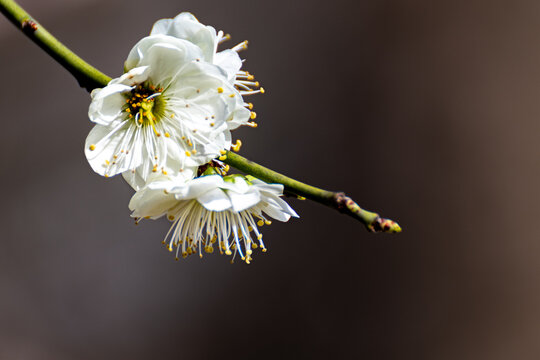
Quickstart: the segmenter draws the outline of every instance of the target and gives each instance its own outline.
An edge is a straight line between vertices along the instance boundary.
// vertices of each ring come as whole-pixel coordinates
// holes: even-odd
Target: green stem
[[[324,190],[298,181],[260,165],[239,155],[229,151],[219,159],[235,168],[262,180],[266,182],[283,184],[285,188],[285,192],[309,199],[334,208],[363,222],[370,231],[375,232],[400,232],[401,228],[397,223],[391,220],[382,218],[376,213],[365,210],[343,193]]]
[[[394,221],[382,218],[378,214],[364,210],[357,204],[343,193],[327,191],[305,184],[257,164],[232,152],[227,152],[225,156],[221,158],[228,164],[244,172],[267,182],[284,184],[286,193],[306,198],[334,208],[363,222],[370,231],[377,232],[400,232],[401,228]],[[0,11],[27,36],[74,76],[78,81],[80,85],[90,91],[97,88],[106,86],[111,78],[101,72],[83,60],[62,44],[13,0],[0,0]]]
[[[111,79],[106,75],[90,65],[66,47],[53,36],[13,0],[0,0],[0,12],[3,14],[28,37],[74,76],[78,81],[80,86],[85,88],[89,91],[95,88],[105,86]]]

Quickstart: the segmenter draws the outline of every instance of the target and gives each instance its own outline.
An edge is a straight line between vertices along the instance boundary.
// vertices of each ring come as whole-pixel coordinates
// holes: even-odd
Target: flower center
[[[165,108],[165,100],[161,95],[164,88],[157,88],[146,83],[139,84],[139,85],[126,95],[126,105],[124,106],[124,110],[127,114],[128,118],[133,119],[134,122],[138,127],[151,126],[158,137],[159,135],[154,125],[163,117]]]

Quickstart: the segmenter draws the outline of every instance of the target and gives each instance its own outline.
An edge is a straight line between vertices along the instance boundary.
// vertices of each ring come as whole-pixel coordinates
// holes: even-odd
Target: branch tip
[[[343,192],[339,192],[334,194],[334,200],[337,210],[341,212],[361,220],[365,225],[369,231],[373,232],[400,233],[402,230],[398,223],[392,220],[384,218],[381,218],[379,214],[365,210]]]

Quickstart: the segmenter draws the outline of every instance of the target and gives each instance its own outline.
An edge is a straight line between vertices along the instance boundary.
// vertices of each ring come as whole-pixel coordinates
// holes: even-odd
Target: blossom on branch
[[[142,218],[156,219],[165,215],[173,223],[163,242],[170,250],[183,257],[196,253],[202,257],[202,252],[213,253],[215,243],[221,254],[239,256],[248,263],[252,260],[251,256],[254,248],[261,247],[262,251],[267,251],[258,227],[271,224],[270,218],[285,222],[289,220],[291,216],[298,217],[295,211],[280,197],[283,193],[283,184],[268,184],[250,176],[232,175],[223,177],[219,175],[207,175],[185,182],[180,182],[164,177],[151,182],[132,196],[129,206],[137,222]]]

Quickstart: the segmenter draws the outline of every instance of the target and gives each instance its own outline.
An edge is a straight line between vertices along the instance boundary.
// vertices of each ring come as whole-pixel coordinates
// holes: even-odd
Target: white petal
[[[164,215],[171,208],[178,203],[174,196],[170,194],[166,194],[162,189],[153,189],[145,188],[136,192],[130,200],[129,207],[133,212],[131,216],[134,217],[145,217],[158,218]]]
[[[128,154],[121,153],[121,146],[127,141],[131,141],[129,138],[129,130],[130,126],[128,120],[114,126],[95,125],[88,135],[85,145],[85,154],[87,159],[94,171],[101,175],[113,176],[117,174],[125,171],[132,167],[137,167],[141,158],[134,150]]]
[[[213,55],[217,46],[216,39],[216,32],[214,28],[210,26],[206,26],[202,24],[190,13],[182,13],[173,19],[163,19],[156,22],[150,34],[151,35],[155,35],[160,34],[172,36],[181,39],[189,41],[201,48],[204,55],[204,61],[213,62]]]
[[[226,192],[231,201],[234,211],[239,212],[245,210],[254,206],[260,202],[261,198],[259,193],[255,191],[252,191],[244,193],[238,193],[230,190]]]
[[[290,219],[290,215],[285,213],[281,211],[282,210],[271,205],[265,205],[267,206],[262,206],[262,210],[269,216],[279,221],[285,222],[289,220]]]
[[[197,198],[203,194],[216,188],[219,188],[223,182],[223,179],[218,175],[211,175],[207,176],[204,176],[194,179],[186,184],[185,186],[182,184],[170,190],[175,193],[177,199],[181,200],[188,199],[192,199]]]
[[[141,39],[132,49],[125,63],[125,68],[128,70],[138,67],[145,66],[149,66],[151,71],[149,76],[155,85],[168,86],[164,82],[175,76],[178,71],[185,65],[197,59],[202,57],[201,49],[191,42],[164,35],[154,35]]]
[[[236,78],[236,75],[242,66],[242,61],[239,56],[237,52],[230,49],[228,49],[217,53],[214,57],[214,64],[220,66],[227,74],[228,79],[232,84]]]
[[[241,104],[236,104],[235,109],[227,121],[227,125],[230,130],[233,130],[241,126],[246,124],[250,121],[251,111],[243,106],[243,99]],[[242,99],[240,95],[238,95],[238,99]]]
[[[109,85],[114,84],[121,84],[126,85],[131,87],[142,83],[147,80],[148,76],[150,72],[150,68],[147,66],[141,66],[132,69],[118,78],[114,79],[109,82]]]
[[[90,105],[88,114],[91,121],[98,124],[107,125],[116,120],[121,120],[122,116],[122,107],[125,103],[125,99],[123,93],[131,91],[131,87],[120,84],[111,84],[102,89],[92,91],[92,101]]]
[[[231,202],[228,197],[223,190],[218,188],[215,188],[202,194],[197,197],[197,201],[204,207],[208,210],[217,212],[226,210],[231,207]]]

